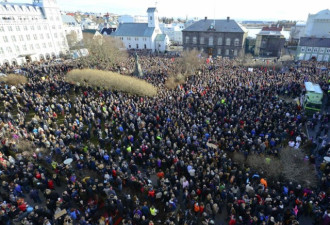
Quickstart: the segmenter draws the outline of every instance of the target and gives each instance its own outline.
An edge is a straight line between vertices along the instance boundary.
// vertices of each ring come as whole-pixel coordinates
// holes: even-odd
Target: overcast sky
[[[175,17],[185,18],[187,15],[189,18],[196,17],[203,18],[206,16],[209,18],[213,18],[222,19],[228,16],[237,20],[280,20],[284,19],[291,20],[306,20],[309,13],[314,14],[324,9],[330,9],[330,0],[307,0],[305,1],[297,0],[220,0],[158,0],[158,9],[160,16]],[[146,15],[146,9],[151,6],[155,6],[156,0],[57,0],[61,10],[74,11],[79,10],[85,12],[109,12],[119,14],[142,15]],[[8,2],[25,2],[30,3],[34,0],[8,0]]]

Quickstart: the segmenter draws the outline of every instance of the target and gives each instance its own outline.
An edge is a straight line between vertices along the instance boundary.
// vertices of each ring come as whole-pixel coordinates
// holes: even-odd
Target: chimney
[[[227,22],[229,22],[230,18],[231,17],[227,17]]]
[[[207,17],[205,17],[205,22],[207,19]]]

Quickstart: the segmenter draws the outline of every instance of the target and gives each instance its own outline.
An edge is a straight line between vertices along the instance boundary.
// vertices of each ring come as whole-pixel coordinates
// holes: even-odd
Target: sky
[[[223,19],[228,16],[233,19],[240,20],[295,20],[306,21],[309,13],[314,14],[324,9],[330,9],[330,0],[308,0],[306,1],[296,0],[223,0],[138,0],[56,0],[62,11],[75,11],[79,10],[85,12],[99,12],[104,13],[108,12],[123,15],[146,15],[146,11],[148,7],[154,7],[157,1],[157,5],[159,16],[173,17],[178,18],[190,18],[197,17],[201,19],[206,16],[209,18]],[[8,2],[21,2],[30,3],[34,0],[8,0]]]

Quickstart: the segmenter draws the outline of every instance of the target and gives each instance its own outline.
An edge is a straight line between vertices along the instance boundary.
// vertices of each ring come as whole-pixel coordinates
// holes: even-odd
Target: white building
[[[135,16],[127,15],[123,15],[119,17],[118,20],[119,23],[148,23],[148,17],[146,16]]]
[[[169,39],[167,35],[163,35],[159,27],[158,12],[156,8],[148,8],[147,12],[148,14],[148,23],[125,23],[119,24],[119,26],[115,32],[111,33],[111,35],[122,40],[124,44],[127,49],[131,49],[142,50],[142,49],[154,51],[162,51],[162,52],[166,50],[169,44]]]
[[[60,10],[55,0],[34,0],[32,4],[13,3],[5,2],[0,2],[0,65],[5,64],[21,64],[27,61],[34,61],[58,56],[62,53],[66,53],[68,50],[68,46],[64,31]]]
[[[305,32],[306,23],[304,22],[297,22],[295,26],[291,27],[290,32],[290,38],[289,38],[291,42],[295,42],[299,41],[300,37],[303,37]]]
[[[167,24],[161,23],[160,26],[161,32],[167,35],[168,35],[169,39],[171,42],[176,44],[181,45],[183,44],[182,39],[182,31],[185,27],[183,23],[177,23]]]
[[[84,30],[98,30],[98,26],[99,28],[98,24],[95,23],[95,22],[88,18],[84,18],[81,22],[81,29]]]
[[[316,14],[309,14],[308,17],[306,25],[305,32],[304,36],[307,37],[326,38],[330,38],[330,9],[326,9],[321,11]]]
[[[67,15],[62,15],[63,27],[64,31],[66,35],[70,35],[74,34],[76,36],[76,40],[71,40],[76,43],[81,41],[83,38],[82,30],[80,24],[78,23],[77,22],[73,16]]]

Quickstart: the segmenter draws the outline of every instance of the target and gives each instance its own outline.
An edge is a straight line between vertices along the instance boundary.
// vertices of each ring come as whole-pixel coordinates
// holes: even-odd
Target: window
[[[319,53],[324,53],[325,49],[326,48],[320,48]]]
[[[301,52],[305,52],[305,47],[301,47]]]
[[[226,44],[227,46],[231,45],[231,39],[229,38],[226,39]]]
[[[18,47],[16,44],[15,48],[17,53],[21,52],[20,51],[19,45]]]
[[[152,16],[150,16],[150,20],[152,20]]]
[[[58,37],[57,33],[54,33],[54,38],[57,38]]]
[[[197,44],[197,37],[193,37],[193,44]]]
[[[310,52],[308,53],[312,52],[312,48],[310,47],[308,47],[307,50],[307,52]]]
[[[7,36],[3,36],[3,39],[6,44],[8,41],[8,40]]]
[[[50,39],[50,36],[47,32],[46,37],[47,35],[47,39]]]
[[[48,45],[51,49],[52,46],[52,43],[50,42],[49,41]]]
[[[53,24],[52,29],[56,29],[55,24],[54,26]]]
[[[30,40],[30,35],[26,35],[27,40]]]
[[[16,26],[16,31],[20,31],[20,27],[18,26]]]
[[[219,37],[218,40],[218,45],[222,45],[223,44],[222,41],[223,43],[222,37]]]
[[[129,37],[127,37],[127,40],[131,40],[131,38]]]
[[[8,31],[13,31],[12,27],[10,25],[8,28]]]
[[[30,27],[32,31],[34,30],[34,26],[32,26]]]
[[[11,47],[8,47],[6,48],[7,52],[12,53],[12,51]]]
[[[16,37],[15,36],[11,36],[12,41],[15,42],[16,42]]]
[[[30,44],[30,50],[34,50],[34,48],[33,44]]]
[[[44,43],[42,44],[43,48],[46,48],[46,46],[47,48],[46,43]]]
[[[43,34],[40,34],[40,39],[42,39],[43,41],[44,38]]]
[[[239,39],[237,37],[234,41],[234,46],[239,46]]]
[[[35,45],[37,49],[40,49],[40,47],[39,43]]]
[[[4,32],[4,27],[2,26],[0,26],[0,32]]]
[[[135,41],[138,41],[140,39],[137,37],[135,37]]]
[[[217,54],[220,55],[221,55],[221,48],[218,48],[217,50]]]
[[[147,49],[147,45],[145,43],[144,45],[144,49]]]
[[[190,39],[189,41],[189,36],[186,36],[185,38],[185,42],[186,44],[189,43]]]
[[[37,26],[37,29],[40,30],[41,30],[41,26]]]
[[[22,46],[23,50],[23,51],[27,51],[27,46],[25,45]]]
[[[28,30],[27,26],[23,26],[23,30],[26,31]]]
[[[139,45],[137,43],[136,45],[136,49],[139,49]]]
[[[316,46],[313,50],[313,53],[317,53],[318,52],[318,48]]]
[[[131,45],[129,43],[129,49],[131,49]]]
[[[33,34],[34,40],[37,40],[37,35],[35,34]]]
[[[229,49],[226,49],[225,54],[226,55],[228,56],[229,54]]]
[[[200,37],[200,44],[204,44],[204,37]]]
[[[213,45],[213,37],[209,37],[209,41],[208,45],[211,46]]]
[[[19,39],[20,41],[24,41],[23,35],[19,35]]]
[[[147,39],[148,38],[143,38],[143,41],[146,41]]]
[[[330,53],[330,48],[327,48],[326,53]]]
[[[237,50],[235,48],[234,52],[234,56],[237,56]]]
[[[3,55],[4,53],[4,51],[2,47],[0,47],[0,55]]]

